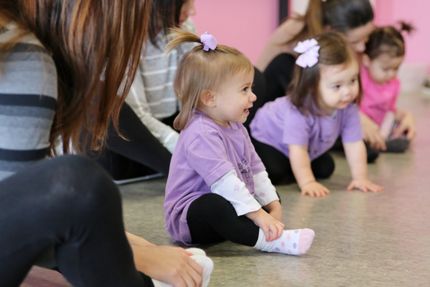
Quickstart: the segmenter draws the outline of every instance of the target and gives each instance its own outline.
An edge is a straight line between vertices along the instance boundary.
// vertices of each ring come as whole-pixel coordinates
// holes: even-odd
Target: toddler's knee
[[[334,172],[335,168],[335,164],[334,159],[330,156],[328,157],[327,157],[323,164],[320,165],[314,172],[315,177],[318,179],[326,179],[330,177]]]
[[[273,184],[280,184],[292,181],[293,180],[292,178],[288,178],[288,173],[287,169],[277,168],[272,168],[267,168],[267,171],[270,179]]]

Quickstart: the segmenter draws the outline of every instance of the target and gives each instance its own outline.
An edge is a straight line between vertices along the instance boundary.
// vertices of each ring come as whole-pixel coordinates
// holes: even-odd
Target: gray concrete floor
[[[350,179],[349,170],[344,157],[336,155],[336,170],[331,179],[324,182],[332,191],[329,196],[319,199],[300,196],[296,185],[278,186],[284,209],[284,220],[288,228],[310,227],[316,231],[315,242],[307,255],[298,257],[264,253],[228,242],[205,248],[209,256],[214,260],[215,266],[210,286],[403,286],[430,286],[430,144],[430,100],[419,94],[402,95],[400,106],[413,112],[417,120],[418,135],[410,150],[404,154],[383,154],[375,164],[369,166],[370,178],[384,186],[385,191],[377,194],[345,191]],[[164,194],[164,180],[151,181],[121,186],[123,198],[126,226],[128,230],[158,244],[171,244],[168,236],[164,230],[162,203]]]

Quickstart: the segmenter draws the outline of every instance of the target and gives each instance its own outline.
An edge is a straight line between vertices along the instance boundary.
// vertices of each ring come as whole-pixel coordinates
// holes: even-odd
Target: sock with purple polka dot
[[[258,240],[254,248],[262,251],[269,252],[273,252],[286,254],[291,255],[302,255],[306,253],[309,249],[312,244],[315,234],[313,230],[305,228],[305,229],[284,230],[282,234],[278,239],[271,241],[266,241],[264,233],[262,229],[259,230]]]

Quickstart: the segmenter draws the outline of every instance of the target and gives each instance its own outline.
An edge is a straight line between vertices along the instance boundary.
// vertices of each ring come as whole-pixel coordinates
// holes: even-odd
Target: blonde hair
[[[192,50],[185,54],[181,61],[177,71],[174,83],[174,89],[177,96],[181,103],[181,109],[174,122],[174,129],[181,130],[185,128],[192,114],[195,110],[199,102],[200,96],[205,90],[215,90],[227,79],[239,73],[247,73],[253,71],[253,66],[249,59],[236,49],[225,45],[217,45],[215,50],[204,51],[198,35],[176,28],[172,30],[174,37],[167,45],[166,50],[170,51],[181,44],[188,42],[199,43]]]

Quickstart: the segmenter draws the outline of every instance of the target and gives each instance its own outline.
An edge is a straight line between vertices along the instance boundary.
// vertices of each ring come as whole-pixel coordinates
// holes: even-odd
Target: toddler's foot
[[[306,229],[284,230],[280,238],[272,241],[266,241],[264,233],[260,228],[258,239],[255,248],[263,251],[270,252],[274,252],[286,254],[291,255],[301,255],[306,254],[312,244],[315,234],[312,229],[304,228]]]

